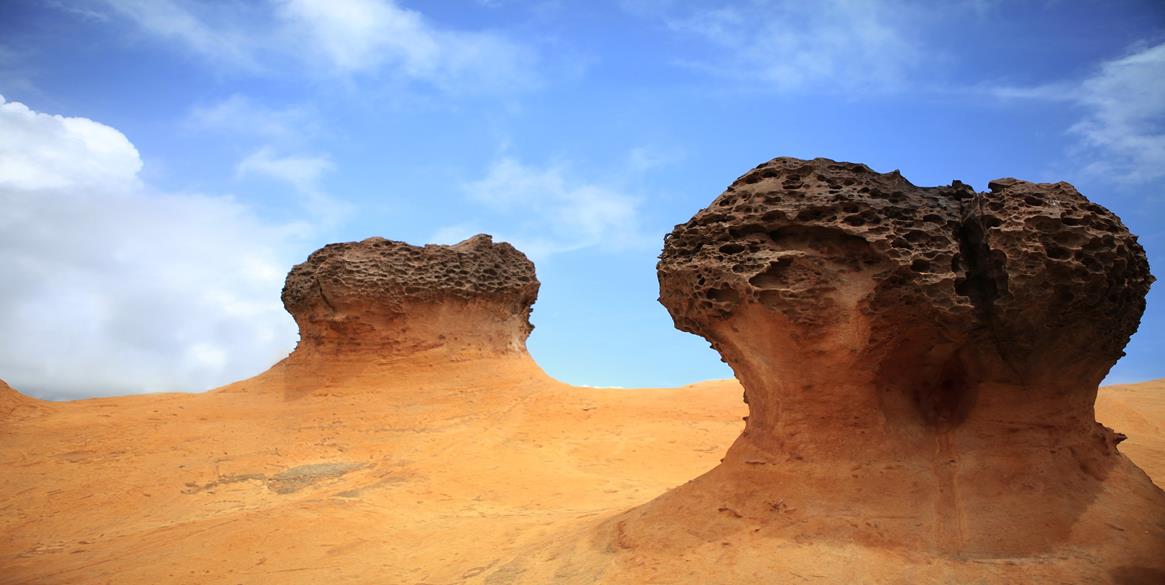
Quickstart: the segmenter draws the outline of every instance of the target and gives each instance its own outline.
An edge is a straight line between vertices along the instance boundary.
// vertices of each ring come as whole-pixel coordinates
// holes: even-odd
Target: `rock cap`
[[[528,319],[540,288],[532,261],[508,243],[494,243],[490,235],[480,234],[456,244],[415,246],[402,242],[375,237],[356,242],[330,244],[311,254],[305,262],[294,267],[288,274],[282,294],[283,304],[299,325],[301,340],[297,352],[339,352],[372,350],[379,353],[404,354],[438,347],[489,352],[525,351],[525,340],[533,328]]]

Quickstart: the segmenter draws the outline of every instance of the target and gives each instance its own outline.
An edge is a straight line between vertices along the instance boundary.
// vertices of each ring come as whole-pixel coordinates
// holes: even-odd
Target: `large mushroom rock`
[[[533,327],[528,320],[540,286],[531,260],[508,243],[494,243],[489,235],[477,235],[455,245],[414,245],[375,237],[358,242],[331,244],[311,254],[306,262],[295,266],[288,275],[281,299],[300,328],[300,342],[292,357],[348,355],[370,353],[379,357],[403,356],[440,348],[456,354],[475,355],[525,354],[525,341]]]
[[[661,300],[679,328],[707,338],[741,380],[750,412],[743,432],[717,469],[620,519],[619,538],[627,542],[673,542],[696,533],[713,540],[740,533],[739,522],[753,522],[760,534],[819,539],[970,556],[1038,554],[1064,545],[1093,546],[1101,539],[1133,556],[1165,552],[1165,496],[1114,447],[1121,437],[1096,422],[1092,411],[1098,385],[1136,329],[1152,279],[1143,250],[1118,218],[1065,183],[1037,184],[1007,178],[991,182],[989,192],[978,193],[957,181],[947,187],[917,188],[896,172],[880,174],[861,164],[779,158],[754,168],[667,238],[658,266]]]

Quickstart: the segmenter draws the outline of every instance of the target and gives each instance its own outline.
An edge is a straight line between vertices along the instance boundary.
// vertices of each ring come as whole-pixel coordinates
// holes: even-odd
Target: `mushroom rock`
[[[318,359],[371,357],[389,359],[438,352],[443,359],[515,355],[526,356],[525,341],[533,328],[528,320],[540,286],[531,260],[508,243],[495,243],[484,233],[454,245],[414,245],[375,237],[358,242],[330,244],[311,254],[306,261],[289,272],[282,295],[283,304],[299,326],[300,340],[290,362]]]
[[[982,194],[957,181],[948,187],[915,187],[896,171],[882,175],[861,164],[776,158],[743,175],[710,205],[667,236],[658,267],[660,298],[678,328],[708,339],[741,380],[750,412],[743,431],[717,469],[618,519],[614,541],[663,550],[681,541],[714,542],[769,537],[800,542],[835,542],[931,553],[946,558],[994,558],[1078,553],[1109,567],[1122,561],[1165,570],[1165,495],[1115,448],[1120,436],[1097,423],[1092,410],[1098,386],[1137,327],[1152,278],[1142,247],[1115,215],[1088,200],[1067,183],[1043,184],[1000,178]]]

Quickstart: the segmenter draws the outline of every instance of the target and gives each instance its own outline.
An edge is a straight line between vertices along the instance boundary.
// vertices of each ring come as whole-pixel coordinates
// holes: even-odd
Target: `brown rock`
[[[623,538],[659,544],[662,551],[738,532],[714,512],[727,506],[771,535],[927,552],[944,556],[1023,556],[1078,547],[1114,563],[1134,562],[1165,569],[1165,496],[1115,448],[1118,437],[1094,420],[1096,388],[1136,329],[1152,279],[1142,248],[1114,214],[1086,199],[1067,183],[1037,184],[1010,179],[993,180],[990,193],[978,193],[957,181],[946,187],[917,188],[896,172],[880,174],[861,164],[779,158],[754,168],[668,237],[658,266],[661,300],[680,329],[706,337],[743,382],[750,410],[745,429],[717,469],[621,518]],[[780,500],[797,508],[798,522],[773,524],[766,502]],[[1134,527],[1098,545],[1105,523]],[[1123,546],[1117,557],[1099,549]]]
[[[288,275],[282,296],[284,305],[300,327],[300,342],[293,356],[370,352],[380,355],[406,355],[441,347],[450,351],[491,354],[525,352],[525,341],[532,329],[529,316],[539,288],[533,264],[522,253],[507,243],[494,244],[489,235],[478,235],[455,245],[427,245],[420,247],[381,238],[370,238],[360,242],[331,244],[311,254],[307,261],[294,267]]]
[[[680,329],[708,337],[716,346],[728,341],[713,331],[734,315],[759,308],[788,322],[787,335],[811,345],[860,347],[864,366],[876,366],[886,377],[901,378],[897,360],[911,362],[911,385],[942,383],[944,369],[975,369],[974,377],[1039,382],[1079,377],[1093,389],[1120,355],[1144,308],[1144,297],[1152,280],[1142,248],[1115,215],[1086,199],[1067,183],[1035,184],[1008,178],[992,181],[990,193],[976,193],[956,180],[950,187],[918,188],[897,173],[879,174],[859,164],[777,158],[744,175],[707,208],[669,235],[659,266],[662,300]],[[862,325],[860,329],[835,328],[848,323]]]

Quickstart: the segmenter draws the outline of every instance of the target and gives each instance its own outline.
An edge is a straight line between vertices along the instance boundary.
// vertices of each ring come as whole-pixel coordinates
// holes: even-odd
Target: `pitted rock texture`
[[[766,515],[762,494],[775,489],[786,499],[811,498],[814,520],[792,534],[965,554],[1029,554],[1071,540],[1076,522],[1106,485],[1136,485],[1128,504],[1113,504],[1108,520],[1163,498],[1154,485],[1129,478],[1138,473],[1115,448],[1121,437],[1094,421],[1095,391],[1138,325],[1152,278],[1141,245],[1113,213],[1089,201],[1067,183],[1039,184],[1000,178],[982,194],[957,181],[944,187],[916,187],[896,172],[880,174],[861,164],[778,158],[754,168],[667,238],[659,263],[660,299],[680,329],[706,337],[741,380],[750,412],[743,432],[717,469],[645,507],[648,519],[632,520],[643,538],[663,538],[674,509],[730,508],[743,517]],[[875,529],[843,520],[855,513],[884,519]],[[1162,535],[1162,516],[1155,515],[1150,532]],[[1024,532],[1021,527],[1039,525],[1042,531]]]
[[[917,188],[896,172],[880,174],[860,164],[778,158],[756,168],[736,181],[707,208],[669,234],[658,268],[662,300],[680,329],[707,337],[732,365],[732,349],[714,329],[730,317],[760,308],[783,318],[786,336],[806,348],[814,343],[862,351],[859,367],[876,370],[888,382],[923,386],[919,403],[938,402],[922,409],[964,410],[968,397],[959,395],[969,379],[1051,384],[1077,378],[1093,389],[1113,364],[1139,323],[1151,277],[1142,247],[1114,214],[1086,199],[1067,183],[1037,184],[1011,179],[993,180],[988,193],[977,193],[958,181],[947,187]],[[959,412],[930,412],[932,418],[959,417]]]
[[[1114,214],[1084,198],[1068,183],[1038,184],[1008,178],[992,181],[988,193],[977,193],[957,180],[949,187],[917,188],[896,172],[880,174],[860,164],[778,158],[755,168],[734,183],[707,208],[669,234],[659,265],[661,299],[680,329],[709,337],[709,325],[727,317],[744,304],[754,303],[780,313],[808,337],[821,334],[844,313],[839,296],[850,280],[868,281],[855,307],[871,320],[870,346],[891,347],[906,337],[923,335],[910,343],[921,350],[928,343],[961,343],[976,335],[999,349],[1022,375],[1048,365],[1046,359],[1071,365],[1083,358],[1094,368],[1086,373],[1098,381],[1117,358],[1138,324],[1152,279],[1142,247]]]
[[[820,325],[830,322],[832,302],[830,295],[842,274],[892,271],[911,282],[911,287],[898,287],[902,302],[917,302],[929,297],[932,305],[960,317],[971,309],[969,299],[955,293],[951,285],[958,276],[951,268],[960,251],[956,231],[961,219],[961,200],[974,194],[962,185],[932,190],[917,189],[897,173],[877,174],[862,165],[780,158],[761,165],[735,182],[707,208],[668,235],[659,266],[661,298],[681,329],[700,334],[708,321],[726,317],[743,302],[754,301],[778,311],[797,324]]]
[[[375,237],[358,242],[330,244],[310,255],[306,262],[295,266],[288,275],[282,294],[283,304],[299,325],[301,341],[297,351],[317,349],[343,351],[366,349],[391,353],[405,353],[445,346],[496,352],[524,351],[524,342],[533,328],[528,319],[540,288],[532,261],[508,243],[494,243],[489,235],[480,234],[455,245],[414,245]]]
[[[1105,371],[1123,355],[1123,348],[1137,328],[1145,306],[1145,297],[1153,280],[1143,249],[1117,216],[1103,207],[1087,200],[1069,183],[1037,184],[1011,179],[998,179],[989,184],[990,192],[978,197],[967,213],[969,245],[978,246],[980,261],[990,265],[973,267],[982,274],[977,282],[967,282],[965,287],[974,301],[977,293],[983,319],[989,322],[999,348],[1021,372],[1031,372],[1051,363],[1074,370],[1073,361],[1095,362]]]

